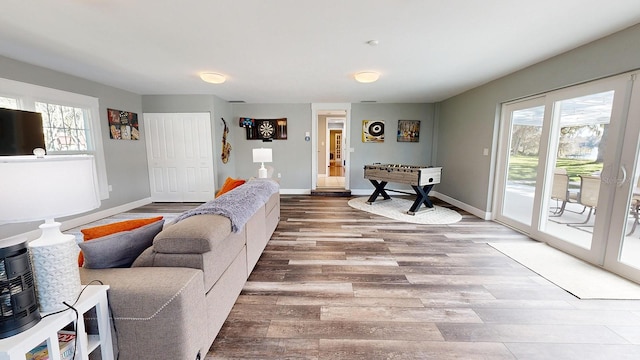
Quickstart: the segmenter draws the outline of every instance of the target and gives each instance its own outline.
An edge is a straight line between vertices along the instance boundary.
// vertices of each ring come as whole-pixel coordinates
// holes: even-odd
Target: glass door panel
[[[617,261],[623,264],[640,270],[640,178],[637,172],[638,164],[636,161],[633,177],[630,177],[630,183],[631,191],[629,191],[626,202],[622,206],[629,209],[624,226],[624,231],[622,241],[619,247]],[[640,158],[639,154],[636,151],[636,158]]]
[[[550,165],[553,170],[551,187],[546,197],[551,199],[549,209],[541,219],[541,231],[552,234],[561,240],[588,250],[591,248],[601,181],[600,177],[603,167],[614,96],[614,91],[607,91],[553,102],[554,112],[551,125],[557,130],[552,132],[553,136],[551,147],[557,151],[549,153]]]
[[[544,105],[539,105],[527,107],[527,103],[519,105],[515,108],[509,109],[510,119],[508,130],[510,135],[507,146],[506,170],[503,176],[504,190],[501,197],[502,203],[500,215],[505,222],[515,222],[531,226],[536,186],[537,171],[539,159],[539,150],[544,114]]]
[[[604,267],[635,281],[640,283],[640,222],[639,217],[640,205],[640,88],[634,74],[630,76],[627,85],[627,93],[631,94],[626,101],[624,109],[627,109],[626,121],[618,141],[621,145],[618,175],[614,182],[615,192],[611,213],[610,227],[606,233],[607,240]]]

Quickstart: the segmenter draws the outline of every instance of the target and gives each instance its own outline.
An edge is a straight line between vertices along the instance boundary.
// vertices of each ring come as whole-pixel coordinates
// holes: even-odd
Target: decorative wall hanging
[[[112,109],[108,109],[107,108],[110,134],[110,139],[129,140],[140,140],[139,129],[138,118],[136,113]]]
[[[362,141],[366,143],[367,142],[384,142],[384,129],[385,127],[384,120],[374,120],[376,121],[368,120],[363,120],[362,135]]]
[[[420,125],[420,121],[408,120],[398,120],[398,125],[397,142],[419,142]]]
[[[222,161],[225,165],[228,162],[230,154],[231,148],[232,150],[231,144],[227,142],[227,137],[229,130],[229,129],[226,122],[223,117],[221,119],[224,125],[224,129],[222,139],[222,148],[221,155]]]
[[[245,128],[247,140],[258,140],[269,141],[274,139],[277,140],[283,140],[287,139],[287,118],[273,119],[256,119],[239,117],[239,126]]]

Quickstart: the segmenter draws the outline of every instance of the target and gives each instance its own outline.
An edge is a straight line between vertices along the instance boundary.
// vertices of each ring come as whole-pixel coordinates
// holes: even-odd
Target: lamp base
[[[259,169],[258,174],[258,178],[267,178],[268,174],[268,172],[264,165],[260,168]]]
[[[46,223],[40,226],[43,231],[42,237],[29,243],[29,250],[34,270],[36,290],[41,312],[49,312],[68,308],[63,302],[73,305],[80,293],[81,284],[77,261],[79,249],[74,236],[62,234],[59,230],[60,223]],[[56,230],[58,234],[53,241]]]

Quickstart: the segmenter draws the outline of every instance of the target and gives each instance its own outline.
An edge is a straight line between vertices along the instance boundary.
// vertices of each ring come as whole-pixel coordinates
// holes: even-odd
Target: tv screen
[[[33,149],[38,148],[46,149],[43,130],[42,117],[40,113],[27,111],[0,108],[0,155],[29,155],[33,154]]]

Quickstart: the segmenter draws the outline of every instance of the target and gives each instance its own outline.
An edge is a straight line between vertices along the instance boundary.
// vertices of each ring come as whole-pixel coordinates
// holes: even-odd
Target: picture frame
[[[138,117],[137,113],[113,109],[107,109],[108,123],[109,127],[110,139],[119,140],[140,140]]]
[[[362,120],[362,142],[365,143],[373,142],[374,143],[379,143],[384,142],[385,122],[384,120]]]
[[[398,120],[397,137],[397,142],[419,142],[420,126],[420,120]]]

